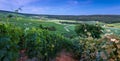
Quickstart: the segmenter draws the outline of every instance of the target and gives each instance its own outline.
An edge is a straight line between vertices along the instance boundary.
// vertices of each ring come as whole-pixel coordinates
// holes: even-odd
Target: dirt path
[[[57,56],[55,61],[79,61],[75,59],[74,59],[72,54],[68,52],[62,51],[61,51],[58,56]]]
[[[68,32],[69,32],[71,31],[67,28],[71,25],[68,25],[63,28]]]
[[[72,25],[67,25],[63,28],[68,32],[69,32],[71,31],[67,28]],[[54,23],[58,24],[63,25],[63,24],[56,22]],[[64,23],[64,25],[65,25],[65,24]]]

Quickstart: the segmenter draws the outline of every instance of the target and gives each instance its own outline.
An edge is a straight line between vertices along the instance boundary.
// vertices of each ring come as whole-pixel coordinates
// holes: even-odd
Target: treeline
[[[86,16],[88,15],[84,16],[85,15],[81,16],[74,16],[70,15],[72,16],[68,15],[50,15],[46,18],[50,18],[64,20],[70,20],[83,21],[98,21],[108,23],[115,23],[120,22],[120,15],[90,15]]]
[[[41,15],[35,14],[27,14],[19,13],[17,14],[24,15],[24,17],[32,17],[33,18],[37,16],[38,18],[42,18],[42,17],[50,19],[54,19],[65,20],[70,20],[83,21],[98,21],[108,23],[116,23],[120,22],[120,15],[51,15],[39,14]],[[4,11],[0,10],[0,14],[2,14],[3,13],[4,14],[13,13],[15,12]]]

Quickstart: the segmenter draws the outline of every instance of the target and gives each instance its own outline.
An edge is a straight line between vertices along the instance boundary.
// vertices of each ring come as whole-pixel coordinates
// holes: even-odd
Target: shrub
[[[75,31],[79,36],[87,38],[87,37],[100,38],[100,36],[102,33],[103,28],[98,25],[94,25],[84,24],[80,24],[75,27]]]
[[[41,29],[52,31],[56,31],[56,28],[54,26],[44,27],[44,26],[40,24],[39,27]]]
[[[5,60],[13,61],[17,61],[15,60],[19,58],[19,55],[21,55],[21,52],[20,54],[18,53],[24,50],[24,54],[22,55],[27,55],[29,59],[30,58],[31,58],[35,57],[40,59],[44,61],[48,61],[56,56],[56,54],[62,50],[63,49],[67,49],[65,50],[70,51],[71,49],[72,44],[70,40],[66,38],[59,34],[54,34],[50,32],[47,30],[33,28],[25,30],[21,28],[13,26],[14,25],[6,24],[0,24],[0,61],[7,61]]]
[[[12,27],[9,27],[13,25],[7,24],[9,25],[3,24],[0,23],[0,61],[14,61],[18,58],[19,52],[18,54],[19,50],[19,46],[17,45],[20,39],[19,40],[19,36],[21,35],[21,29],[14,27],[16,28]]]

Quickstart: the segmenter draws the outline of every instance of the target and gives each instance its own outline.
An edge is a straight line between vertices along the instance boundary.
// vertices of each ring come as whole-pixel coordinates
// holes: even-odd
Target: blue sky
[[[14,11],[16,9],[20,7],[23,9],[19,12],[24,13],[39,14],[46,14],[61,15],[87,15],[102,14],[115,14],[119,15],[120,13],[120,0],[0,0],[0,10]]]

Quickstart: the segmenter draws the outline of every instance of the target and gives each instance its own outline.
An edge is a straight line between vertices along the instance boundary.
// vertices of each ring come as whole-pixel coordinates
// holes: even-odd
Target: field
[[[8,20],[8,24],[9,23],[13,24],[17,26],[19,26],[23,28],[27,28],[26,27],[30,28],[34,27],[39,28],[40,25],[46,26],[46,27],[50,26],[54,26],[57,30],[56,29],[55,33],[66,34],[71,33],[71,32],[75,35],[74,29],[75,30],[74,28],[77,24],[65,24],[60,23],[60,21],[65,22],[76,22],[73,20],[68,20],[70,21],[66,20],[62,20],[52,19],[48,20],[40,19],[33,19],[29,18],[25,17],[27,18],[23,18],[19,17],[21,18],[18,17],[18,19],[14,18],[10,19],[9,20],[4,18],[1,19],[4,19],[0,21],[2,23],[6,23],[7,21]],[[111,33],[113,33],[119,36],[120,36],[120,31],[119,33],[120,29],[120,23],[116,23],[110,24],[99,22],[99,24],[107,30],[111,30]],[[80,23],[95,24],[98,22],[96,21],[76,21],[78,22],[77,23],[79,22]],[[106,30],[105,33],[107,32]]]

